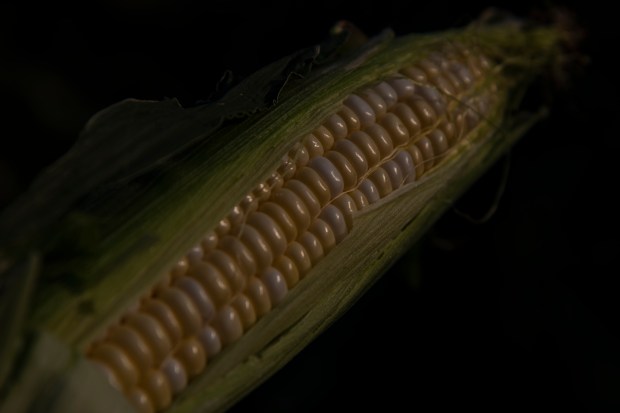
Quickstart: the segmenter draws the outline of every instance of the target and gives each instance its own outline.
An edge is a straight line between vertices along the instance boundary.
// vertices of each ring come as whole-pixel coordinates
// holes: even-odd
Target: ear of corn
[[[555,58],[558,34],[551,28],[529,28],[508,24],[393,39],[387,34],[343,59],[310,73],[305,81],[284,87],[276,105],[267,111],[261,111],[236,124],[226,124],[208,137],[142,177],[124,181],[133,185],[99,189],[99,193],[80,201],[46,234],[39,234],[19,248],[4,248],[4,262],[15,265],[26,252],[41,251],[43,264],[26,323],[13,316],[10,324],[22,327],[14,336],[21,347],[4,351],[13,368],[4,375],[2,411],[38,411],[23,395],[35,390],[47,394],[51,383],[63,383],[45,405],[48,411],[78,411],[106,399],[106,408],[120,412],[133,410],[115,386],[146,411],[165,409],[172,412],[216,411],[227,407],[278,368],[334,320],[433,222],[450,203],[524,132],[537,116],[522,117],[515,113],[525,86]],[[188,373],[196,376],[188,383],[170,384],[175,399],[135,401],[144,395],[144,373],[137,371],[128,385],[113,374],[109,385],[96,366],[83,358],[82,353],[114,373],[115,367],[103,353],[113,330],[125,316],[139,312],[153,296],[174,307],[184,333],[210,325],[213,297],[183,303],[172,296],[199,294],[192,274],[200,265],[217,264],[218,257],[193,248],[210,233],[226,234],[237,209],[257,207],[246,197],[272,178],[275,170],[283,176],[291,164],[297,164],[291,175],[311,186],[320,204],[314,216],[338,204],[333,194],[367,186],[378,192],[377,201],[348,215],[347,229],[339,236],[328,213],[313,222],[312,236],[324,235],[321,250],[301,282],[287,280],[289,292],[285,296],[277,291],[283,280],[251,269],[267,285],[272,311],[260,311],[258,303],[234,329],[227,324],[212,324],[226,345],[220,354],[201,356],[199,365],[184,363]],[[378,130],[376,117],[364,115],[372,96],[361,99],[368,87],[394,81],[392,88],[405,96],[410,86],[424,97],[404,105],[394,102],[390,114],[416,109],[418,124],[404,124],[406,138],[398,138],[398,127],[391,131],[392,145],[366,180],[353,171],[332,181],[329,176],[349,146],[345,142],[324,157],[319,155],[304,168],[306,154],[298,142],[321,125],[332,125],[335,141],[353,140],[351,128],[367,132],[390,129],[386,119]],[[458,93],[459,79],[445,79],[441,55],[455,50],[467,59],[468,53],[488,59],[472,87],[461,77],[463,93]],[[203,134],[201,120],[213,106],[171,110],[168,120],[183,125],[166,131],[171,134],[184,134],[183,141],[192,141]],[[86,134],[108,133],[118,115],[144,108],[149,103],[125,102],[108,109],[86,128]],[[463,122],[457,139],[435,117],[442,108],[432,106],[440,100]],[[400,158],[420,156],[410,181],[397,166],[398,152],[411,153]],[[260,215],[245,212],[236,235],[249,242],[251,228],[262,228],[251,220]],[[270,267],[280,252],[265,261],[253,250],[256,263],[238,257],[235,265]],[[226,281],[232,289],[245,292],[247,280],[232,270]],[[131,129],[150,130],[149,110]],[[238,317],[242,310],[224,300],[217,310],[229,309]],[[234,91],[219,103],[227,105],[241,97]],[[203,303],[195,322],[190,314],[195,303]],[[270,246],[275,251],[280,248],[277,233]],[[339,126],[345,129],[341,138],[336,137]],[[367,202],[372,195],[360,190]],[[375,100],[377,110],[381,110],[381,99]],[[398,115],[403,123],[412,118]],[[185,255],[183,269],[177,264]]]

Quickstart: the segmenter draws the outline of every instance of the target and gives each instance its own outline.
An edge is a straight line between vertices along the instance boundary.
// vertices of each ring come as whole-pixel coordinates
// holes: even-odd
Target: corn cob
[[[125,393],[142,413],[167,408],[174,395],[184,391],[190,378],[199,374],[206,368],[207,360],[217,355],[224,346],[234,343],[263,316],[280,303],[310,270],[348,235],[353,224],[353,216],[401,188],[414,183],[440,164],[449,151],[472,134],[493,107],[497,85],[484,78],[492,68],[491,61],[477,50],[451,44],[444,49],[384,80],[349,95],[338,109],[290,150],[274,173],[249,193],[170,270],[166,278],[142,299],[138,308],[123,315],[121,322],[109,328],[104,337],[90,346],[86,355],[102,366],[112,385]]]
[[[334,301],[343,284],[325,272],[345,255],[352,254],[356,242],[376,237],[364,251],[378,250],[382,266],[404,249],[393,245],[411,235],[410,222],[438,212],[425,210],[430,204],[439,210],[448,203],[436,193],[467,172],[468,162],[487,164],[513,141],[502,130],[513,96],[530,77],[529,64],[534,73],[553,56],[555,38],[550,30],[528,32],[512,27],[494,27],[472,33],[467,31],[395,41],[393,45],[367,50],[335,74],[322,78],[316,92],[296,94],[270,111],[222,133],[222,142],[243,128],[260,130],[252,140],[245,137],[230,144],[246,162],[245,153],[256,153],[244,175],[234,162],[214,176],[206,175],[206,187],[216,181],[220,189],[228,185],[226,196],[213,201],[213,209],[205,207],[190,215],[203,221],[184,234],[145,254],[153,261],[138,270],[145,257],[121,266],[120,273],[138,275],[130,280],[127,295],[119,299],[110,296],[115,276],[104,279],[96,292],[85,295],[97,304],[97,311],[83,327],[73,328],[72,319],[59,312],[47,316],[44,305],[32,318],[74,345],[102,372],[111,388],[120,392],[138,412],[175,411],[225,407],[234,395],[246,392],[251,380],[228,391],[225,380],[235,383],[234,367],[265,346],[293,325],[304,326],[300,312],[311,303],[309,296],[330,292]],[[207,384],[213,390],[195,401],[188,398],[193,388]],[[385,234],[369,223],[379,217],[395,223]],[[232,188],[229,182],[256,175],[251,187]],[[534,43],[538,48],[524,55],[524,44]],[[362,290],[368,282],[360,282],[353,290]],[[325,315],[316,324],[321,325],[332,318]],[[379,269],[369,265],[368,273],[377,273]],[[95,263],[98,272],[108,264]],[[353,265],[343,275],[357,270]],[[107,295],[97,302],[97,293]]]

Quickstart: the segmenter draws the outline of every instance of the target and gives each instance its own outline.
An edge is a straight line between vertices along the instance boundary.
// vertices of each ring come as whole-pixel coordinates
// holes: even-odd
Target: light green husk
[[[500,103],[473,135],[419,182],[398,191],[355,219],[352,232],[293,289],[283,303],[263,318],[238,341],[209,362],[207,371],[192,382],[168,411],[176,413],[224,410],[289,360],[351,305],[440,215],[482,173],[516,141],[541,114],[527,115],[516,111],[527,85],[556,60],[559,35],[554,28],[528,28],[512,22],[427,35],[414,35],[395,39],[385,34],[366,47],[311,72],[305,81],[286,86],[273,107],[253,114],[237,124],[220,128],[205,139],[201,117],[209,111],[203,107],[182,110],[172,101],[161,104],[132,101],[121,102],[96,115],[86,127],[83,138],[123,132],[128,118],[133,119],[130,131],[145,130],[195,137],[192,149],[149,170],[146,175],[110,181],[93,189],[96,195],[64,211],[57,223],[44,225],[17,243],[0,245],[0,269],[7,266],[1,286],[17,286],[15,291],[30,291],[26,282],[39,281],[32,296],[23,293],[11,307],[17,309],[20,303],[32,302],[28,312],[2,310],[0,331],[8,340],[0,349],[0,412],[67,412],[100,411],[133,412],[130,406],[81,355],[85,345],[116,320],[245,195],[276,168],[281,158],[303,134],[312,130],[352,91],[379,80],[420,59],[446,41],[474,45],[502,63],[488,80],[497,83]],[[166,131],[152,127],[153,122],[176,125]],[[25,265],[40,255],[41,266]],[[69,244],[66,258],[58,255]]]

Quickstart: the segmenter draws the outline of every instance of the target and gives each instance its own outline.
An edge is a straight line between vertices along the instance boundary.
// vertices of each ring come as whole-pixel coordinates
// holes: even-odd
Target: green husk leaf
[[[320,49],[319,47],[303,50],[279,60],[257,72],[230,90],[220,100],[191,108],[183,108],[176,99],[161,101],[143,101],[128,99],[113,105],[99,112],[90,119],[79,139],[66,155],[37,178],[28,192],[0,216],[0,241],[5,247],[12,244],[29,245],[56,220],[63,217],[83,198],[106,187],[124,184],[155,169],[197,142],[205,141],[219,129],[224,121],[232,119],[242,119],[254,113],[271,107],[292,73],[302,73],[309,70]],[[48,205],[49,198],[57,200],[52,206]]]
[[[19,351],[25,330],[24,326],[28,311],[32,292],[34,288],[39,271],[39,258],[37,254],[33,254],[10,269],[7,277],[0,279],[0,290],[12,293],[6,295],[6,299],[0,300],[0,337],[4,338],[0,342],[0,389],[4,389],[4,385],[10,378],[11,369]]]

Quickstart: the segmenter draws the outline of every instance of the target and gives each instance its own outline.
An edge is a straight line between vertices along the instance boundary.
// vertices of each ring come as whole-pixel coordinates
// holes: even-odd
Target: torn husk
[[[216,102],[185,109],[174,102],[123,101],[93,116],[74,148],[40,177],[30,192],[0,216],[0,251],[2,304],[0,331],[7,339],[0,349],[0,412],[45,411],[83,412],[86,406],[105,406],[104,411],[130,412],[134,410],[82,355],[88,345],[160,280],[172,265],[261,181],[266,179],[296,142],[329,115],[350,94],[366,84],[374,83],[421,59],[442,45],[454,43],[477,46],[498,63],[488,79],[497,85],[497,103],[468,140],[456,146],[440,164],[420,180],[402,188],[356,216],[350,234],[311,270],[277,307],[260,319],[241,339],[210,360],[206,371],[194,379],[166,412],[220,411],[231,405],[295,355],[330,324],[402,254],[412,245],[452,202],[535,122],[545,110],[529,115],[518,110],[527,85],[557,60],[559,35],[553,27],[533,27],[512,21],[438,33],[394,38],[389,31],[354,50],[331,45],[322,49],[307,49],[275,63],[233,89]],[[30,400],[33,393],[47,395],[36,403]],[[57,204],[52,194],[66,193]],[[291,73],[304,73],[303,79],[292,77]],[[7,289],[25,293],[13,295]]]

